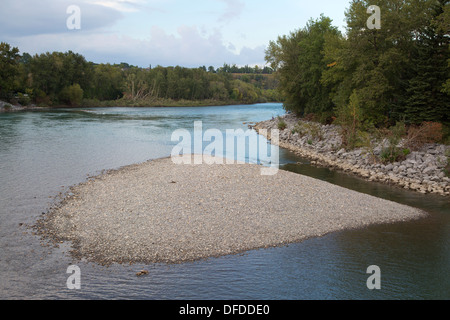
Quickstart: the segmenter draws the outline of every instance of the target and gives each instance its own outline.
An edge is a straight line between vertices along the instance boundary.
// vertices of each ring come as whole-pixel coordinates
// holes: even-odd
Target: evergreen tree
[[[427,26],[421,29],[416,41],[416,49],[415,54],[412,60],[414,75],[409,81],[409,86],[407,90],[409,96],[406,110],[405,111],[406,120],[412,123],[418,123],[426,121],[449,122],[448,118],[450,102],[448,94],[444,93],[442,89],[448,78],[449,73],[449,69],[447,61],[449,58],[449,38],[443,31],[438,29],[435,18],[444,13],[444,6],[448,4],[449,0],[439,0],[434,9],[434,18]]]

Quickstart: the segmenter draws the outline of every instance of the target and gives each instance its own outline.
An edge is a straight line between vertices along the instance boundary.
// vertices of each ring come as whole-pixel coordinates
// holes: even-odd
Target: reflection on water
[[[0,115],[0,248],[0,298],[65,299],[264,299],[449,299],[450,285],[447,275],[450,265],[450,207],[448,199],[437,196],[423,195],[377,183],[370,183],[346,174],[309,166],[308,162],[283,149],[280,153],[283,169],[310,176],[362,192],[424,209],[430,213],[430,217],[422,220],[341,232],[281,248],[252,251],[244,254],[173,266],[160,265],[142,266],[114,266],[107,268],[72,260],[67,245],[57,249],[46,247],[21,224],[32,224],[54,201],[55,196],[66,191],[69,186],[85,181],[87,176],[99,174],[103,170],[168,156],[176,143],[171,141],[171,133],[177,129],[193,130],[193,121],[203,121],[203,129],[248,129],[243,123],[266,120],[283,113],[280,103],[263,105],[190,108],[134,108],[72,109]],[[82,289],[74,292],[66,289],[66,267],[75,262],[82,269]],[[374,264],[380,266],[382,273],[382,290],[374,292],[366,289],[367,267]],[[134,274],[143,268],[150,271],[149,277],[137,278]]]

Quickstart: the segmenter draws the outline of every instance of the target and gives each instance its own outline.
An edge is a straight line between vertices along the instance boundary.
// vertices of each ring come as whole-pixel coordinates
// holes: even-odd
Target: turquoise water
[[[349,188],[427,210],[431,217],[419,221],[340,232],[286,247],[252,251],[242,255],[230,256],[179,265],[123,266],[116,265],[108,268],[72,260],[67,245],[58,249],[42,246],[39,238],[31,234],[25,225],[32,225],[56,201],[54,196],[67,191],[68,187],[80,183],[104,170],[169,156],[176,142],[171,141],[171,134],[178,129],[193,130],[195,121],[203,121],[203,129],[248,129],[244,123],[262,121],[284,113],[281,104],[262,104],[250,106],[204,107],[198,108],[138,108],[64,109],[48,111],[0,114],[0,298],[7,299],[265,299],[450,299],[450,282],[447,277],[450,264],[450,206],[448,198],[414,193],[376,183],[370,183],[348,175],[310,166],[308,162],[285,150],[280,150],[280,161],[284,169],[307,175]],[[66,289],[67,267],[76,263],[81,269],[81,290],[73,291]],[[378,265],[381,269],[382,290],[368,291],[366,270],[369,265]],[[147,277],[137,278],[134,274],[144,268],[151,272]]]

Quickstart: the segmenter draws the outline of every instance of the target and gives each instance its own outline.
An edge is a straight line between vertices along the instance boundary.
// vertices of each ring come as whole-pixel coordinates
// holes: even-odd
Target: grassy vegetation
[[[287,127],[287,125],[285,121],[280,117],[278,117],[278,129],[281,130],[285,130]]]

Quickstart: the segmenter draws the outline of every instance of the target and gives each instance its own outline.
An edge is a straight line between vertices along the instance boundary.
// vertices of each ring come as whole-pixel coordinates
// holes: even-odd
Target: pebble
[[[70,189],[77,197],[68,197],[37,222],[37,229],[42,238],[52,240],[56,243],[67,242],[72,244],[71,253],[74,259],[83,259],[103,265],[118,263],[142,264],[161,263],[174,264],[245,252],[250,250],[280,246],[346,229],[362,228],[368,225],[418,219],[428,216],[424,211],[346,189],[320,180],[281,170],[275,176],[262,176],[259,165],[245,164],[223,165],[176,165],[168,157],[108,172]],[[177,184],[169,184],[175,177]]]

